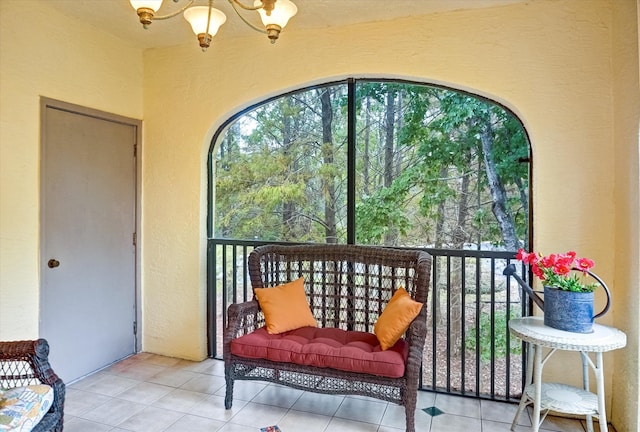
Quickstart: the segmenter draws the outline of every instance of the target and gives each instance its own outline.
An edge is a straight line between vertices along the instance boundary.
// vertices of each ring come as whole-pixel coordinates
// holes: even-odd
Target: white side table
[[[529,344],[526,377],[526,385],[516,414],[511,429],[513,431],[520,415],[527,405],[533,404],[532,432],[538,432],[541,424],[550,410],[561,413],[580,415],[586,415],[588,432],[593,432],[593,416],[598,417],[601,432],[608,432],[605,407],[603,361],[601,353],[625,347],[626,343],[626,335],[618,329],[597,324],[593,325],[593,332],[586,334],[562,331],[544,325],[542,317],[526,317],[510,320],[509,325],[511,333]],[[577,351],[581,353],[583,368],[583,389],[563,384],[542,382],[542,370],[546,362],[556,350]],[[597,391],[596,395],[589,391],[589,366],[594,370]],[[595,364],[594,364],[589,353],[595,353]],[[543,358],[544,348],[550,349]]]

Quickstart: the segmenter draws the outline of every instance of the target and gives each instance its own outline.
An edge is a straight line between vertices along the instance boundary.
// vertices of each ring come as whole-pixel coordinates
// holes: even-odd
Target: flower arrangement
[[[583,282],[585,276],[594,265],[594,261],[590,259],[577,257],[576,252],[570,251],[563,254],[551,254],[543,257],[542,254],[533,252],[529,253],[520,248],[516,254],[516,259],[526,264],[530,265],[533,274],[542,281],[545,286],[557,288],[561,290],[577,292],[593,292],[599,285],[595,283],[587,284]],[[578,273],[572,273],[572,269],[578,271]]]

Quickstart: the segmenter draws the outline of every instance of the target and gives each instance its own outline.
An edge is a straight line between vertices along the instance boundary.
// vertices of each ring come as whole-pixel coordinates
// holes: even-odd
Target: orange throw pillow
[[[313,327],[317,327],[317,323],[310,309],[304,290],[304,281],[301,276],[299,279],[276,287],[266,288],[258,288],[254,289],[255,295],[264,314],[266,323],[266,329],[269,334],[277,334],[307,326]]]
[[[404,287],[400,287],[396,291],[378,319],[374,327],[374,331],[380,343],[382,350],[386,350],[394,345],[406,331],[411,323],[421,311],[422,304],[413,300]]]

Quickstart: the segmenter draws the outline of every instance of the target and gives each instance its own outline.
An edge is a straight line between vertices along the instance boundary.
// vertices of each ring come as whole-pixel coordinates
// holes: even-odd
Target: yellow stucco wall
[[[638,272],[640,268],[640,185],[639,153],[640,143],[640,68],[638,47],[640,40],[638,29],[640,21],[640,0],[637,0],[635,12],[633,1],[614,3],[613,60],[612,64],[613,74],[614,115],[615,193],[616,216],[615,279],[616,286],[626,287],[625,294],[614,297],[614,325],[629,335],[627,348],[618,353],[612,365],[615,372],[612,381],[612,420],[615,425],[629,425],[626,429],[618,426],[618,430],[639,430],[640,408],[638,402],[640,398],[640,389],[638,385],[639,349],[638,329],[640,325],[638,306],[640,302]],[[632,37],[635,28],[636,37]]]
[[[45,2],[30,0],[0,0],[0,292],[0,340],[38,337],[39,297],[39,211],[40,95],[134,118],[142,118],[142,91],[143,61],[141,51],[128,46],[124,41],[94,30],[90,26],[59,14]]]
[[[39,272],[38,268],[39,94],[144,120],[142,202],[144,216],[142,234],[143,350],[190,359],[202,359],[206,354],[205,279],[206,155],[212,133],[228,116],[266,97],[314,83],[347,77],[396,77],[443,84],[481,94],[505,104],[521,117],[531,137],[534,161],[533,189],[535,246],[545,253],[573,249],[596,260],[596,270],[612,287],[615,304],[602,322],[624,328],[631,342],[628,349],[607,357],[607,397],[616,401],[611,411],[618,432],[637,430],[638,366],[638,212],[638,77],[631,79],[626,68],[637,68],[637,25],[627,15],[636,16],[637,0],[537,0],[500,8],[446,13],[324,30],[287,29],[275,47],[249,29],[245,38],[226,39],[221,35],[204,55],[193,40],[181,46],[140,52],[109,36],[92,34],[89,26],[57,14],[39,0],[0,0],[0,189],[0,340],[37,336]],[[561,356],[547,374],[549,379],[580,378],[576,359]],[[41,30],[34,35],[24,23],[31,22]]]
[[[144,262],[151,263],[145,270],[145,287],[157,294],[145,301],[144,347],[152,351],[198,358],[204,354],[203,337],[205,182],[205,154],[214,129],[232,113],[274,94],[315,83],[346,77],[398,77],[447,85],[485,95],[508,106],[521,117],[531,137],[534,159],[534,190],[535,246],[546,253],[574,249],[596,261],[598,274],[610,283],[616,299],[629,299],[629,290],[637,288],[638,273],[616,267],[616,239],[637,230],[637,213],[625,215],[623,227],[617,221],[616,169],[612,43],[613,9],[611,1],[538,1],[499,8],[448,13],[318,31],[301,30],[285,33],[275,46],[268,46],[260,35],[231,40],[218,39],[205,55],[195,44],[145,52],[145,118],[147,135],[145,157],[145,210],[150,216],[144,226]],[[549,369],[546,378],[577,383],[580,378],[579,358],[560,355]],[[626,322],[628,311],[615,309],[600,322],[609,324]],[[613,355],[607,355],[607,396],[611,399]],[[628,176],[637,178],[637,142],[629,168]],[[634,430],[627,414],[619,415],[628,424],[618,425],[620,430]],[[630,185],[624,199],[638,194],[638,181]],[[637,325],[625,326],[631,339],[638,340]],[[637,390],[638,370],[629,370],[630,381]],[[634,0],[622,0],[628,11],[635,10]],[[616,284],[617,277],[636,284]],[[613,412],[626,410],[622,402]],[[199,307],[199,315],[193,315],[193,307]],[[626,28],[635,37],[637,29]]]

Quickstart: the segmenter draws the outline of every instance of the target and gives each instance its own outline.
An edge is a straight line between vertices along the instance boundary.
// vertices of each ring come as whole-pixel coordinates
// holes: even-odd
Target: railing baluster
[[[466,322],[466,257],[462,255],[461,260],[461,301],[462,315],[461,324],[460,351],[461,359],[460,368],[461,366],[460,377],[461,383],[460,390],[463,395],[466,393],[466,328],[465,324]]]
[[[451,256],[446,256],[447,280],[447,292],[446,296],[447,300],[447,333],[446,344],[447,348],[446,357],[446,386],[447,392],[451,392],[450,380],[451,382],[451,320],[452,316],[451,311],[452,306],[451,297]]]

